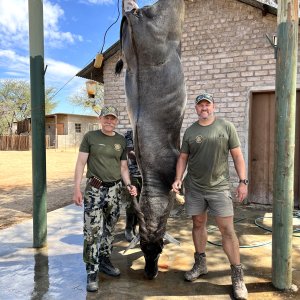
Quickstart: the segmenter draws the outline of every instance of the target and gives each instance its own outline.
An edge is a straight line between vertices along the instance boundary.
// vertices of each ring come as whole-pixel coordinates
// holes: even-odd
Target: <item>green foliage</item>
[[[20,80],[9,79],[9,80],[0,81],[0,134],[13,134],[13,122],[20,121],[31,117],[31,110],[30,87],[30,83],[26,81]],[[56,106],[56,104],[51,98],[54,92],[54,88],[47,88],[45,91],[45,113],[47,114],[51,112]]]
[[[74,105],[81,107],[84,111],[92,111],[99,115],[101,110],[102,105],[104,98],[104,89],[103,84],[101,84],[97,83],[96,88],[96,94],[94,98],[90,98],[87,96],[87,92],[85,87],[81,87],[79,91],[75,94],[74,94],[69,97],[69,101]]]

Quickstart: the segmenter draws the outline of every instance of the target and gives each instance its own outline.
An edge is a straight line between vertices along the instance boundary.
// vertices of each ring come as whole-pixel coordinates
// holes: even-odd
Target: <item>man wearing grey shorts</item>
[[[222,245],[231,265],[233,291],[235,299],[247,299],[248,293],[243,278],[243,270],[240,262],[239,243],[234,229],[233,220],[233,205],[229,185],[229,171],[228,154],[231,154],[237,174],[239,178],[239,184],[236,190],[236,197],[241,203],[247,196],[247,186],[248,182],[246,175],[246,168],[237,133],[235,127],[231,122],[218,118],[214,115],[215,107],[213,95],[206,93],[200,95],[196,98],[195,107],[199,119],[187,129],[184,135],[180,152],[176,168],[176,178],[171,188],[178,194],[182,186],[184,173],[187,166],[187,174],[184,179],[185,195],[186,202],[185,206],[187,214],[192,216],[193,225],[192,234],[195,250],[195,262],[193,268],[189,271],[185,273],[185,280],[190,281],[196,280],[200,275],[207,274],[206,257],[205,251],[207,239],[207,231],[206,227],[208,210],[215,219],[222,236]]]

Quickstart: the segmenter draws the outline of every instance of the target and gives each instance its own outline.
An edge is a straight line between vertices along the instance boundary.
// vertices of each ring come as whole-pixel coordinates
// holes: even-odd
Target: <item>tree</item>
[[[6,133],[13,134],[13,123],[16,121],[20,121],[30,117],[31,115],[30,87],[30,83],[26,81],[20,80],[8,79],[0,82],[0,134]],[[45,110],[46,114],[51,112],[56,106],[56,102],[54,102],[51,98],[54,92],[54,88],[50,87],[45,90]]]
[[[81,87],[77,93],[72,95],[69,97],[69,101],[73,104],[80,107],[84,110],[89,110],[94,112],[99,115],[100,113],[104,97],[104,89],[103,84],[96,83],[96,94],[94,98],[90,98],[87,96],[87,92],[85,87]]]

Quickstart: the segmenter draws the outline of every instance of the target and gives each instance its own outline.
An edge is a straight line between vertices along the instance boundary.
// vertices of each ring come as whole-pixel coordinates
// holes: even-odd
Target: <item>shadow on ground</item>
[[[121,276],[117,278],[112,278],[100,273],[100,290],[96,293],[86,293],[85,288],[85,267],[82,261],[82,209],[71,205],[48,214],[48,246],[41,249],[32,249],[32,220],[28,221],[0,231],[0,299],[59,299],[139,299],[232,299],[231,291],[230,268],[226,257],[221,247],[214,245],[220,242],[219,232],[214,231],[214,224],[211,220],[209,224],[210,231],[209,240],[213,242],[207,245],[207,259],[209,273],[192,283],[183,281],[183,273],[193,265],[193,246],[191,238],[191,221],[181,209],[181,214],[175,212],[168,222],[168,231],[172,236],[180,241],[180,246],[172,244],[166,244],[159,261],[159,274],[157,278],[149,281],[143,277],[144,259],[139,246],[124,253],[128,244],[124,238],[124,211],[117,227],[112,262],[121,269]],[[242,262],[245,266],[245,279],[249,292],[249,299],[299,299],[300,293],[282,292],[275,289],[271,283],[271,243],[257,248],[252,246],[271,239],[271,233],[258,228],[254,223],[255,218],[266,216],[269,212],[253,207],[238,207],[236,211],[236,228],[241,244],[247,247],[241,249]],[[300,241],[296,236],[293,240],[293,282],[300,286]]]

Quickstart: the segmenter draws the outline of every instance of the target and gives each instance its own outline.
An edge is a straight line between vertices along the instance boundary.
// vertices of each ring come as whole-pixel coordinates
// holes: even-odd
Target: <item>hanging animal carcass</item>
[[[184,16],[184,0],[159,0],[154,5],[132,10],[124,14],[121,24],[121,35],[122,57],[126,64],[125,87],[128,112],[134,134],[134,143],[137,160],[143,179],[143,184],[138,211],[140,230],[140,243],[145,259],[145,276],[150,279],[156,277],[158,270],[157,264],[159,256],[163,248],[163,238],[165,234],[167,221],[176,196],[171,191],[171,187],[176,171],[176,163],[179,152],[180,140],[180,131],[183,119],[186,100],[186,95],[183,71],[180,58],[181,50],[181,39]],[[116,65],[116,72],[120,73],[122,66],[121,59]]]

